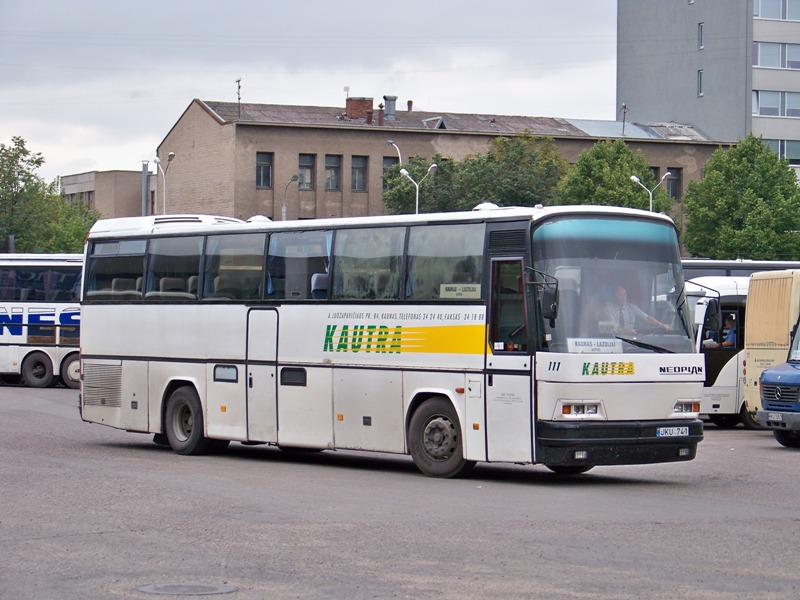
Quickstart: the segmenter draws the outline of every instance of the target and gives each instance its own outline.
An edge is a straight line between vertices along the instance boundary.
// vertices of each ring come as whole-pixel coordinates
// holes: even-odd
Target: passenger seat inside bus
[[[128,299],[133,300],[141,298],[141,293],[135,290],[135,280],[132,278],[114,278],[112,281],[112,294],[115,300],[123,300]]]
[[[327,273],[314,273],[311,278],[311,295],[312,299],[326,299],[328,292],[328,285],[329,277]]]

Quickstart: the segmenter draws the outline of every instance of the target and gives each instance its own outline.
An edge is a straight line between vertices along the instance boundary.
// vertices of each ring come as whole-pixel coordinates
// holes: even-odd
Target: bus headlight
[[[560,402],[560,417],[563,419],[604,419],[605,417],[601,403],[595,400],[579,401],[565,400]]]
[[[684,418],[689,417],[694,417],[698,415],[700,411],[700,402],[689,400],[680,400],[674,404],[673,412],[671,416],[674,417]]]

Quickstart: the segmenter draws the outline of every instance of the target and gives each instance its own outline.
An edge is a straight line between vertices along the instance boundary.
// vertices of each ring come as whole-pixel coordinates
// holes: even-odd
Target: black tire
[[[474,467],[475,462],[466,460],[463,456],[462,434],[457,415],[449,400],[442,397],[434,397],[424,402],[411,417],[408,433],[410,451],[416,466],[423,474],[433,477],[452,478],[464,475]]]
[[[204,436],[204,424],[201,403],[195,390],[187,385],[175,390],[168,399],[165,416],[164,428],[169,444],[176,453],[183,455],[200,455],[210,453],[213,449],[212,441]]]
[[[563,465],[559,466],[555,465],[544,465],[553,472],[559,475],[571,476],[572,475],[578,475],[586,472],[592,469],[594,465]]]
[[[780,430],[774,429],[773,432],[774,436],[778,443],[787,448],[800,448],[800,432]]]
[[[756,420],[746,409],[744,403],[741,408],[739,417],[745,428],[749,430],[766,430],[767,428]]]
[[[738,414],[709,414],[708,417],[709,421],[721,429],[731,429],[736,427],[741,421],[741,416]]]
[[[67,387],[73,389],[78,389],[80,384],[80,371],[79,358],[77,353],[72,353],[62,363],[60,371],[60,376],[63,384]]]
[[[44,388],[52,386],[54,382],[53,366],[49,357],[45,354],[41,352],[33,352],[25,358],[22,364],[21,371],[22,377],[26,385],[36,388]]]

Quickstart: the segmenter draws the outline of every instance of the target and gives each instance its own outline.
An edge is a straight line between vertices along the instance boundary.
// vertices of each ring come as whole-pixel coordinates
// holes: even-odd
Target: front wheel
[[[787,448],[800,448],[800,432],[779,430],[775,429],[773,432],[774,436],[778,443]]]
[[[463,446],[461,429],[456,412],[449,401],[442,397],[434,397],[424,402],[415,412],[410,421],[408,435],[411,455],[417,468],[424,474],[433,477],[453,478],[464,475],[474,467],[475,462],[466,460],[463,456]]]
[[[72,389],[78,389],[80,382],[80,366],[77,353],[73,353],[66,358],[62,364],[60,372],[61,379],[65,386]]]
[[[54,381],[53,366],[49,357],[45,354],[41,352],[33,352],[24,359],[21,369],[21,373],[26,385],[36,388],[43,388],[50,387]]]
[[[203,435],[204,430],[202,408],[199,398],[195,390],[187,385],[179,388],[172,393],[167,402],[164,427],[168,443],[176,453],[183,455],[200,455],[209,453],[214,449],[214,443]]]

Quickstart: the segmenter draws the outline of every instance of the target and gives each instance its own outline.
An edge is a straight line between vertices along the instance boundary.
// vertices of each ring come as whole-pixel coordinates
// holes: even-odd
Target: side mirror
[[[719,301],[714,298],[708,300],[704,320],[704,325],[703,329],[706,331],[718,331],[721,326],[721,311]]]
[[[548,320],[551,328],[555,327],[555,321],[558,315],[558,307],[559,301],[558,286],[546,287],[542,290],[541,298],[542,314],[544,319]]]

